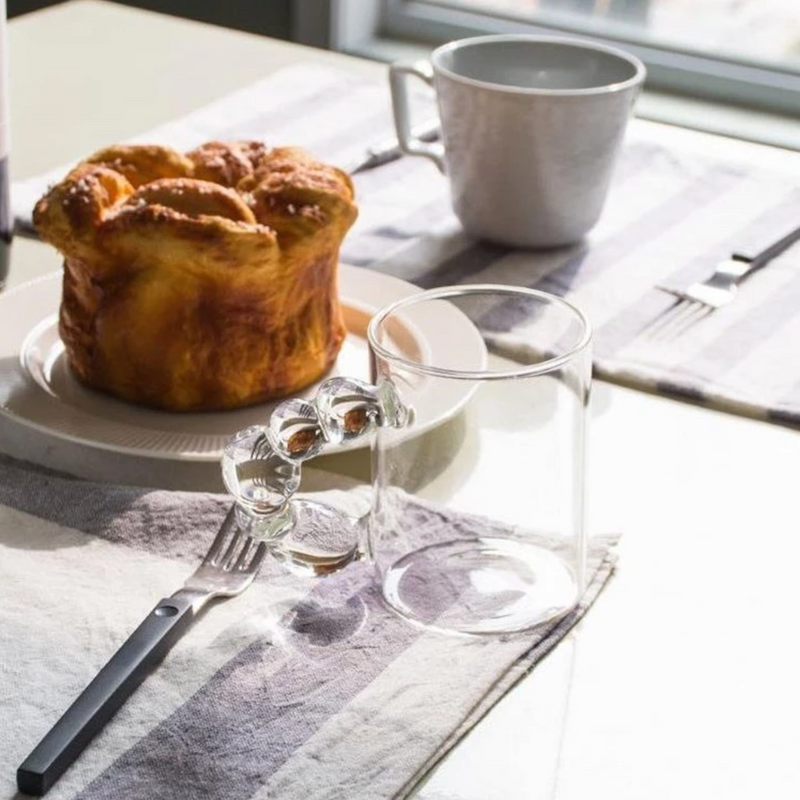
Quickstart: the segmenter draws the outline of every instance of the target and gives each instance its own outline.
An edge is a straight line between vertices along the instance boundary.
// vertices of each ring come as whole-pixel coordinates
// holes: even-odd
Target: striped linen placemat
[[[710,274],[717,262],[735,251],[755,252],[800,224],[800,154],[656,124],[633,120],[601,221],[582,244],[550,251],[521,251],[473,240],[464,234],[451,210],[446,179],[427,160],[407,158],[355,177],[361,216],[341,251],[344,261],[401,277],[423,287],[486,282],[529,286],[564,295],[586,311],[595,329],[595,373],[600,378],[791,426],[800,424],[800,247],[796,245],[747,282],[736,301],[672,340],[657,340],[643,335],[650,323],[673,302],[671,297],[654,289],[657,283],[679,288]],[[187,117],[135,138],[187,148],[207,139],[259,138],[271,144],[303,145],[321,157],[343,165],[392,132],[388,85],[315,65],[301,65],[281,71]],[[24,220],[48,181],[62,176],[64,170],[14,186],[16,216]],[[419,119],[435,114],[429,97],[417,97]]]
[[[614,538],[592,538],[589,585],[577,609],[561,621],[531,633],[495,638],[450,637],[413,627],[387,610],[378,597],[369,565],[357,562],[334,576],[316,580],[290,575],[269,558],[257,580],[242,596],[214,605],[191,629],[47,795],[55,800],[234,800],[278,798],[284,800],[408,798],[439,761],[501,697],[572,629],[588,610],[614,569]],[[167,492],[79,481],[0,456],[0,781],[0,798],[16,798],[14,772],[33,747],[160,598],[174,592],[196,567],[213,538],[231,502],[221,495]],[[354,514],[365,510],[364,487],[323,492],[322,498]],[[411,508],[414,523],[440,532],[448,517],[423,506]],[[485,522],[469,517],[469,532],[480,533]]]

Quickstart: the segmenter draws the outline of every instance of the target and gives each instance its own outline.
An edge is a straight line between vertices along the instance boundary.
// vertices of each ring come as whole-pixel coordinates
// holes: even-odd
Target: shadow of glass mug
[[[379,310],[368,328],[373,383],[338,376],[322,382],[313,399],[287,399],[274,410],[267,425],[244,430],[229,443],[222,463],[226,486],[237,500],[240,526],[272,544],[273,555],[299,570],[319,575],[339,570],[363,554],[372,562],[383,599],[402,617],[432,629],[463,634],[499,634],[523,630],[561,617],[575,607],[583,591],[586,577],[587,541],[584,530],[584,443],[591,375],[590,326],[581,312],[559,297],[520,287],[478,285],[422,291]],[[301,465],[329,447],[350,444],[372,447],[371,508],[359,521],[312,500],[292,498],[299,486]],[[434,323],[444,331],[444,346],[428,348],[423,334]]]
[[[574,243],[592,228],[600,216],[630,112],[645,77],[645,66],[635,57],[617,49],[579,40],[511,34],[479,37],[452,42],[433,51],[430,60],[409,64],[395,63],[390,68],[390,82],[395,125],[400,146],[406,154],[430,158],[449,177],[454,210],[465,229],[473,236],[516,247],[550,247]],[[407,80],[410,75],[421,79],[434,88],[440,117],[443,143],[427,144],[412,136]]]

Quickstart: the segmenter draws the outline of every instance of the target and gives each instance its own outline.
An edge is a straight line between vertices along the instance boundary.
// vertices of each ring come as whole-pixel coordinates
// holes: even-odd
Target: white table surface
[[[575,635],[562,645],[505,699],[441,767],[419,795],[424,800],[539,800],[718,798],[796,798],[800,789],[795,762],[800,743],[800,654],[795,587],[800,554],[798,483],[800,436],[798,432],[597,383],[591,433],[589,488],[591,531],[623,530],[619,571]],[[296,61],[321,60],[381,78],[384,66],[91,0],[78,0],[10,22],[12,173],[16,179],[36,174],[185,113],[229,91]],[[0,450],[64,466],[76,462],[76,453],[0,419]],[[59,268],[59,257],[42,243],[15,241],[10,285]],[[100,471],[101,460],[88,449],[79,455],[84,472]],[[201,488],[208,476],[184,472],[183,484]]]

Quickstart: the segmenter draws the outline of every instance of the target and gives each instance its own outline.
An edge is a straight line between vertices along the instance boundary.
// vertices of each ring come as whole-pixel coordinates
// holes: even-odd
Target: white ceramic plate
[[[61,273],[54,273],[0,295],[0,414],[57,437],[117,452],[184,461],[217,462],[229,437],[238,430],[267,421],[275,402],[233,411],[210,413],[177,413],[153,410],[126,403],[83,387],[70,371],[56,326],[61,290]],[[368,270],[342,265],[340,272],[340,294],[349,333],[334,367],[325,377],[343,375],[369,380],[369,362],[366,329],[370,316],[382,306],[419,291],[417,287],[399,279]],[[474,360],[474,369],[480,369],[487,359],[484,344],[475,327],[454,307],[443,320],[440,313],[403,331],[424,361],[433,361],[453,347]],[[427,393],[417,418],[417,430],[438,425],[457,412],[473,392],[469,382],[452,381],[449,387],[438,386],[435,392]],[[312,385],[296,396],[313,397],[317,385]]]

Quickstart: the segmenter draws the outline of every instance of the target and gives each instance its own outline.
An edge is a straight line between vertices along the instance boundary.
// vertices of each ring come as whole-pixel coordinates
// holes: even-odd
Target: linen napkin
[[[449,637],[413,627],[392,614],[379,600],[368,564],[359,561],[327,579],[300,579],[269,558],[258,579],[242,596],[215,605],[197,622],[50,792],[52,800],[142,800],[242,800],[249,798],[377,800],[408,797],[429,772],[510,687],[556,645],[586,613],[614,570],[614,538],[592,539],[588,587],[577,609],[559,622],[530,633],[496,638]],[[158,600],[179,588],[205,553],[231,502],[221,495],[167,492],[80,481],[0,456],[0,716],[0,799],[15,798],[15,772],[18,765]],[[422,504],[409,508],[413,523],[430,525],[433,534],[457,520],[460,529],[479,534],[487,523],[477,518],[451,518]],[[321,493],[324,499],[354,514],[364,510],[365,487]]]
[[[361,216],[342,249],[343,261],[398,276],[425,288],[458,283],[496,283],[528,286],[565,296],[586,311],[595,328],[594,365],[599,378],[791,426],[800,422],[800,243],[746,282],[734,304],[714,313],[676,339],[658,340],[645,335],[650,325],[674,300],[653,287],[661,283],[677,289],[710,275],[716,263],[737,251],[753,254],[800,224],[800,154],[638,120],[633,120],[600,223],[579,245],[547,251],[523,251],[473,240],[464,233],[451,210],[446,179],[425,159],[408,158],[355,176]],[[272,144],[297,144],[343,166],[392,133],[388,85],[312,64],[288,68],[185,117],[134,139],[188,148],[208,139],[258,138]],[[49,180],[61,178],[65,169],[14,186],[15,215],[24,221]],[[416,96],[418,119],[435,115],[430,97]]]

